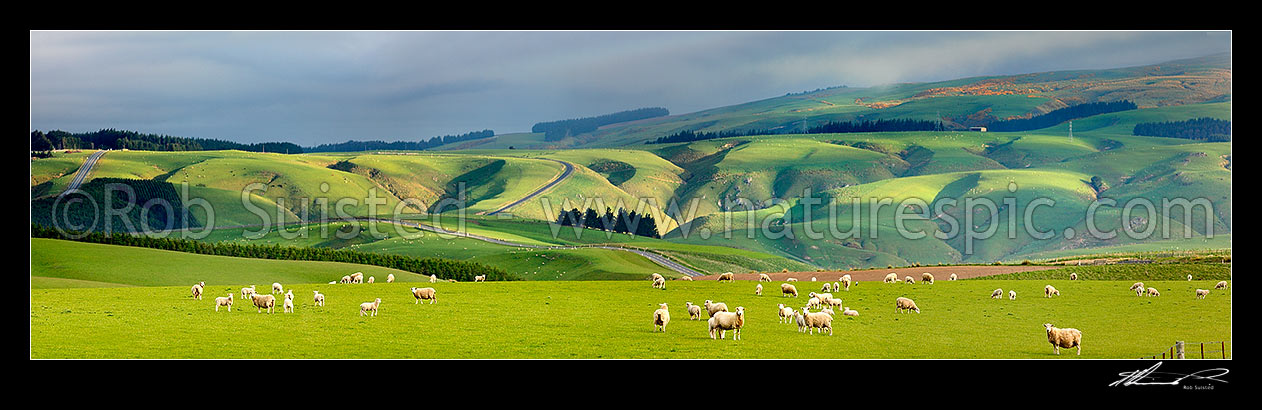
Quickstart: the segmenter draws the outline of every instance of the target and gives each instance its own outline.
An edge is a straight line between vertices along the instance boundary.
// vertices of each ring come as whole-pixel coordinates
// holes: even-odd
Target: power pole
[[[1071,142],[1073,141],[1072,126],[1072,121],[1069,121],[1069,141]]]

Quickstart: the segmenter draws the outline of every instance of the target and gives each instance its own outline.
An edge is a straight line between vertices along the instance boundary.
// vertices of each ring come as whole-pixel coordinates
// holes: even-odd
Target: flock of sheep
[[[834,308],[839,308],[843,315],[854,317],[860,314],[856,311],[844,306],[842,300],[832,296],[831,291],[849,291],[854,282],[847,273],[835,282],[824,282],[819,294],[811,291],[806,304],[799,310],[780,304],[777,312],[780,323],[796,323],[800,332],[812,334],[817,330],[822,334],[827,331],[829,335],[833,334],[832,321],[835,314]],[[740,331],[744,324],[744,307],[737,307],[735,312],[729,312],[727,304],[706,300],[702,306],[686,302],[686,307],[690,320],[700,320],[702,310],[706,311],[709,317],[709,335],[711,339],[724,339],[727,330],[734,331],[734,340],[740,340]],[[1077,348],[1077,354],[1081,355],[1082,332],[1073,328],[1058,328],[1048,322],[1044,326],[1049,343],[1053,345],[1054,351],[1058,356],[1060,348]],[[653,314],[655,330],[664,332],[670,318],[666,303],[662,303]],[[896,311],[902,313],[916,312],[920,314],[920,309],[913,300],[905,297],[898,297],[895,301]],[[782,297],[798,297],[797,287],[790,282],[797,282],[796,278],[789,278],[781,286]],[[1160,296],[1156,288],[1146,288],[1142,282],[1138,282],[1130,287],[1137,295]],[[654,288],[665,289],[665,278],[655,272],[651,277]],[[1045,299],[1060,295],[1060,291],[1051,285],[1045,285],[1044,290]],[[719,283],[734,281],[734,273],[728,272],[718,276]],[[934,284],[934,276],[926,271],[921,278],[921,284]],[[895,273],[889,273],[882,283],[901,283]],[[1197,299],[1204,299],[1211,291],[1204,289],[1196,289],[1195,294]],[[1003,289],[995,289],[991,294],[991,298],[1002,299],[1004,294]],[[760,273],[758,282],[771,282],[770,275]],[[1227,281],[1219,281],[1214,289],[1227,289]],[[762,296],[763,286],[759,283],[755,286],[755,295]],[[915,284],[913,276],[905,276],[902,283]],[[1009,300],[1015,300],[1017,295],[1014,289],[1007,293]],[[1070,280],[1078,280],[1078,273],[1070,273]],[[952,272],[948,280],[955,281],[959,277]],[[812,277],[810,281],[815,282],[818,278]],[[1187,280],[1192,281],[1192,276],[1188,275]],[[809,310],[818,309],[817,313]]]
[[[261,294],[257,292],[255,285],[240,288],[241,300],[249,299],[257,309],[259,314],[266,310],[269,314],[273,312],[277,294],[281,294],[286,298],[282,301],[283,313],[294,313],[295,306],[292,289],[286,292],[280,283],[273,283],[271,294]],[[436,289],[431,287],[421,288],[412,287],[410,290],[418,305],[423,300],[428,300],[431,305],[436,302]],[[381,303],[381,298],[377,298],[373,301],[360,304],[360,316],[376,316]],[[229,293],[223,297],[216,297],[214,308],[217,313],[220,307],[226,307],[230,313],[234,302],[234,293]],[[343,277],[340,281],[329,282],[329,284],[354,284],[365,283],[362,272],[357,272]],[[205,288],[205,281],[192,285],[191,291],[193,299],[201,301]],[[313,289],[313,300],[314,306],[325,307],[325,295]],[[395,279],[393,274],[387,274],[386,283],[393,283]],[[434,275],[430,275],[430,283],[436,283],[439,279]],[[366,282],[371,284],[375,282],[375,277],[369,276]],[[480,276],[476,281],[480,282],[485,280],[485,276]]]

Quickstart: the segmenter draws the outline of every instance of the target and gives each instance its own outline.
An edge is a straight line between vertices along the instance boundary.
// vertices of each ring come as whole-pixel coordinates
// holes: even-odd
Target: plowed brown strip
[[[1061,268],[1063,266],[1007,265],[998,266],[990,265],[982,266],[932,266],[905,268],[861,270],[853,271],[826,271],[822,272],[810,271],[806,272],[768,273],[773,281],[784,281],[790,278],[796,278],[800,281],[810,281],[810,277],[815,277],[820,281],[838,281],[842,275],[850,274],[853,281],[881,281],[891,272],[896,273],[900,281],[906,276],[912,276],[918,283],[921,279],[921,274],[927,272],[935,276],[935,281],[946,281],[952,272],[960,279],[1011,273],[1053,269]],[[755,273],[734,274],[734,280],[758,280],[759,274]],[[693,278],[697,280],[717,280],[717,275],[707,275]]]

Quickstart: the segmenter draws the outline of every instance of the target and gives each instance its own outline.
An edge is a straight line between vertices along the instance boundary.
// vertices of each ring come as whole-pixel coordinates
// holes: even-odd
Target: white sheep
[[[770,282],[772,281],[769,275],[768,275],[764,273],[760,273],[759,276],[759,281],[762,282]]]
[[[1187,276],[1187,281],[1192,281],[1193,279],[1192,280],[1192,276],[1193,275],[1189,274]]]
[[[821,292],[831,292],[832,290],[832,284],[828,282],[825,282],[821,288]]]
[[[952,273],[949,277],[948,280],[951,281],[955,281],[958,279],[958,275],[956,273]]]
[[[817,280],[817,278],[816,277],[812,277],[811,280],[811,282],[816,282]]]
[[[831,323],[834,316],[829,312],[825,311],[821,312],[810,312],[805,308],[803,308],[803,316],[807,329],[808,327],[809,334],[813,334],[813,331],[818,328],[822,334],[825,329],[827,329],[830,336],[833,334]]]
[[[922,283],[931,284],[935,283],[934,282],[934,276],[930,273],[926,272],[922,274]]]
[[[820,294],[815,294],[815,297],[819,298],[821,302],[821,303],[825,303],[829,300],[833,299],[833,295],[830,293],[818,293]]]
[[[258,308],[258,312],[261,313],[263,309],[267,309],[269,313],[274,313],[274,309],[275,297],[270,294],[265,295],[261,294],[253,293],[251,297],[253,304]]]
[[[437,282],[437,278],[436,275],[432,274],[431,273],[429,282],[431,283],[435,283]]]
[[[842,288],[840,283],[838,282],[833,282],[833,291],[840,291],[841,289]]]
[[[340,279],[339,284],[348,284],[352,283],[352,281],[351,276],[347,275],[345,275]]]
[[[896,273],[888,273],[890,274],[886,275],[883,281],[885,283],[896,283],[897,281],[897,277]]]
[[[283,302],[283,313],[294,313],[294,302],[292,297],[287,297]]]
[[[1049,284],[1045,286],[1045,297],[1048,298],[1052,297],[1053,295],[1058,296],[1060,296],[1060,293],[1056,288]]]
[[[1205,297],[1209,295],[1210,291],[1205,289],[1197,289],[1195,290],[1196,298],[1200,299],[1204,299]]]
[[[659,280],[665,280],[665,279],[661,274],[657,273],[653,273],[650,278],[650,281],[655,282]]]
[[[683,276],[679,278],[678,279],[678,280],[687,281],[694,281],[692,277],[688,276]]]
[[[285,293],[283,287],[280,283],[273,283],[272,286],[272,294],[281,294]]]
[[[841,284],[844,290],[848,291],[851,286],[852,282],[848,274],[846,276],[842,278]]]
[[[256,286],[252,285],[249,287],[245,287],[241,289],[241,293],[243,301],[244,300],[249,299],[251,295],[255,294],[255,287]]]
[[[806,322],[804,313],[801,311],[794,311],[794,319],[799,329],[799,332],[806,332],[807,323]],[[805,309],[802,310],[805,311]]]
[[[1078,278],[1078,276],[1076,272],[1071,272],[1070,275],[1070,280],[1077,280]]]
[[[395,279],[395,276],[391,273],[387,275],[386,283],[393,283]]]
[[[688,313],[691,320],[699,320],[701,317],[701,306],[692,304],[691,302],[686,302],[686,309]]]
[[[1147,289],[1147,296],[1160,296],[1160,292],[1155,287],[1151,287]]]
[[[1010,290],[1008,293],[1010,301],[1011,300],[1015,300],[1017,295],[1015,291],[1016,290]]]
[[[839,280],[844,282],[848,281],[852,281],[851,275],[849,274],[844,274]]]
[[[993,291],[992,290],[991,298],[994,299],[1002,299],[1003,291],[1001,288],[998,288]]]
[[[479,275],[475,276],[474,281],[475,282],[483,282],[486,280],[486,276],[485,274],[483,275]]]
[[[367,281],[368,284],[373,284],[375,281],[375,277],[370,275]]]
[[[725,339],[726,330],[734,331],[734,340],[741,340],[741,332],[744,322],[744,307],[737,307],[735,312],[718,312],[708,320],[710,337],[715,340],[716,332],[719,339]]]
[[[1142,296],[1146,293],[1147,289],[1145,287],[1141,286],[1137,288],[1134,288],[1135,291],[1137,296]]]
[[[859,312],[855,310],[850,309],[847,307],[843,309],[843,313],[842,313],[844,316],[855,317],[859,316]]]
[[[790,295],[791,294],[793,298],[798,296],[797,290],[796,290],[795,286],[787,283],[782,283],[782,296]]]
[[[362,284],[363,282],[363,273],[361,272],[357,272],[350,275],[351,281],[351,283],[356,284]]]
[[[785,280],[788,282],[794,282],[798,281],[798,279],[793,277],[790,277]]]
[[[762,295],[763,287],[761,284],[757,284],[755,289],[755,293],[757,296],[761,296]]]
[[[429,300],[431,305],[436,302],[436,289],[430,287],[424,288],[420,288],[412,287],[411,292],[414,296],[416,300],[414,304],[418,304],[422,300]]]
[[[734,274],[731,272],[726,272],[724,273],[719,275],[718,280],[718,282],[732,282],[734,279]]]
[[[1224,280],[1219,282],[1215,285],[1214,289],[1226,289],[1228,286],[1228,282]]]
[[[361,304],[361,317],[365,315],[366,313],[371,312],[371,316],[376,316],[381,302],[381,298],[376,298],[374,302],[367,302]]]
[[[191,289],[192,297],[196,300],[201,300],[204,288],[204,282],[197,283],[199,284],[194,284]]]
[[[896,299],[896,311],[905,313],[913,310],[919,314],[920,310],[915,303],[911,299],[904,297],[900,297]]]
[[[653,321],[656,332],[659,328],[662,332],[666,332],[666,327],[670,320],[670,318],[666,303],[659,304],[659,309],[655,310],[653,317]]]
[[[660,289],[665,290],[666,285],[666,281],[663,279],[655,279],[652,284],[652,287]]]
[[[231,312],[231,308],[233,303],[233,298],[234,294],[229,292],[227,297],[218,297],[215,299],[216,303],[215,311],[218,312],[220,306],[227,306],[229,312]]]
[[[1081,355],[1081,347],[1080,345],[1082,334],[1079,330],[1071,328],[1062,329],[1056,328],[1051,324],[1044,324],[1047,334],[1049,343],[1053,345],[1057,355],[1059,355],[1059,348],[1064,347],[1064,348],[1077,347],[1077,355]]]
[[[324,303],[325,297],[322,293],[321,295],[318,290],[313,290],[314,295],[313,296],[313,301],[314,305],[319,306],[324,306]]]
[[[721,312],[728,312],[728,306],[724,303],[715,303],[710,300],[706,300],[704,303],[704,307],[706,308],[708,316],[713,317],[716,313]]]
[[[833,298],[827,298],[829,299],[823,301],[823,304],[827,306],[841,308],[842,306],[843,301],[841,299]]]
[[[1143,282],[1136,282],[1128,289],[1132,290],[1136,290],[1138,288],[1144,288],[1144,286],[1145,286]]]
[[[821,307],[821,302],[819,298],[815,297],[810,297],[812,298],[809,298],[806,304],[807,309],[808,308],[817,308]]]
[[[779,304],[778,313],[779,323],[790,323],[793,319],[794,313],[794,309],[787,307],[783,304]]]
[[[915,281],[913,277],[909,275],[906,275],[904,281],[907,284],[915,284]]]

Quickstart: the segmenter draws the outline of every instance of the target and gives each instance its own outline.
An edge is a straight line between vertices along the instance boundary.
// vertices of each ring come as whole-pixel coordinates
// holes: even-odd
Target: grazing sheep
[[[1226,289],[1228,286],[1228,282],[1224,280],[1219,282],[1215,285],[1214,289]]]
[[[1203,289],[1197,289],[1195,290],[1196,298],[1200,299],[1204,299],[1210,292],[1209,290]]]
[[[1141,287],[1136,288],[1134,289],[1136,293],[1137,296],[1142,296],[1146,293],[1147,289],[1141,286]]]
[[[835,316],[835,311],[830,307],[824,307],[821,311],[822,313],[826,313],[831,316]]]
[[[666,281],[664,279],[658,278],[660,279],[655,279],[652,284],[652,287],[660,289],[665,290],[666,285]]]
[[[695,281],[689,276],[683,276],[679,278],[678,279],[678,280],[689,281]]]
[[[690,320],[699,320],[701,317],[701,306],[692,304],[691,302],[686,302],[686,308],[690,318]]]
[[[843,301],[841,299],[831,298],[827,298],[829,299],[823,301],[823,304],[830,307],[834,307],[841,308],[842,306]]]
[[[842,286],[845,291],[849,291],[849,289],[851,286],[852,282],[848,275],[845,276],[847,277],[843,277],[841,282]]]
[[[363,273],[361,272],[357,272],[350,275],[351,281],[351,283],[356,284],[362,284],[363,282]]]
[[[1015,300],[1016,298],[1016,294],[1015,290],[1010,290],[1008,294],[1010,300]]]
[[[233,298],[234,294],[229,292],[227,297],[218,297],[214,300],[216,300],[216,304],[215,311],[217,312],[220,306],[227,306],[229,312],[231,312],[231,308],[233,303]]]
[[[808,327],[809,334],[813,334],[813,331],[818,328],[823,335],[824,328],[828,330],[830,337],[833,333],[831,324],[833,316],[829,311],[817,312],[810,312],[805,308],[803,308],[803,316],[807,329]]]
[[[783,304],[779,304],[778,313],[779,323],[790,323],[793,319],[794,313],[794,309],[787,307]]]
[[[744,307],[737,307],[735,312],[718,312],[717,315],[711,317],[708,322],[710,335],[712,339],[716,338],[716,331],[719,339],[725,339],[726,330],[734,330],[734,340],[740,340],[741,336],[741,329],[744,323]]]
[[[651,281],[665,280],[663,276],[657,273],[653,273],[650,278]]]
[[[993,291],[992,290],[991,298],[994,299],[1000,299],[1002,298],[1003,290],[1000,288],[998,288]]]
[[[787,282],[795,282],[799,280],[796,278],[791,277],[786,279]]]
[[[292,290],[291,288],[285,295],[285,298],[288,299],[293,299],[294,297]]]
[[[793,298],[798,296],[797,290],[796,290],[795,286],[787,283],[782,283],[782,296],[790,295],[791,294]]]
[[[1192,280],[1192,275],[1190,274],[1188,274],[1187,279],[1187,281],[1192,281],[1193,279]]]
[[[915,312],[919,314],[920,310],[915,303],[911,299],[903,297],[896,298],[896,311],[902,312],[914,310]]]
[[[718,282],[730,282],[734,280],[734,274],[731,272],[726,272],[718,276]]]
[[[958,279],[958,277],[956,273],[952,273],[949,277],[948,281],[954,281]]]
[[[800,311],[794,311],[794,319],[799,329],[799,332],[806,332],[807,324],[805,320],[805,315]]]
[[[1048,298],[1052,297],[1053,295],[1058,296],[1060,296],[1060,292],[1055,288],[1051,285],[1046,285],[1045,288],[1045,297]]]
[[[1136,290],[1138,288],[1144,288],[1145,284],[1144,286],[1143,282],[1136,282],[1128,289],[1132,290]]]
[[[324,306],[325,295],[319,293],[318,290],[313,290],[314,295],[313,296],[313,301],[314,305],[319,306]]]
[[[430,283],[435,283],[437,282],[437,278],[436,275],[432,274],[430,276]]]
[[[830,292],[832,291],[832,287],[831,283],[827,282],[825,282],[821,288],[821,292]]]
[[[376,298],[374,302],[367,302],[361,304],[361,317],[365,315],[366,313],[371,312],[371,316],[376,316],[381,302],[381,298]]]
[[[768,275],[764,273],[760,273],[759,276],[759,281],[762,282],[770,282],[772,281],[769,275]]]
[[[821,307],[821,302],[819,298],[816,297],[812,297],[807,301],[806,306],[808,308],[817,308]]]
[[[1151,287],[1147,289],[1147,296],[1160,296],[1160,292],[1154,287]]]
[[[909,275],[906,275],[904,281],[907,284],[914,284],[916,283],[913,277]]]
[[[848,308],[844,308],[842,313],[844,316],[855,317],[859,316],[859,312],[856,311]]]
[[[341,284],[347,284],[351,283],[351,277],[348,275],[346,275],[342,277],[339,282]]]
[[[721,312],[728,312],[728,308],[725,303],[715,303],[710,300],[705,300],[704,306],[706,309],[709,317],[713,317],[716,313]]]
[[[661,303],[659,308],[653,313],[653,320],[656,332],[659,328],[662,332],[666,332],[666,326],[669,322],[670,318],[666,303]]]
[[[280,293],[281,294],[285,293],[283,287],[280,283],[273,283],[272,286],[272,294],[276,294]]]
[[[897,281],[897,277],[896,273],[892,273],[887,274],[883,281],[885,283],[896,283]]]
[[[1080,345],[1082,334],[1079,330],[1071,328],[1062,329],[1056,328],[1051,324],[1044,324],[1048,336],[1048,340],[1053,346],[1057,355],[1059,355],[1059,348],[1064,347],[1064,348],[1077,347],[1077,355],[1081,355],[1081,347]]]
[[[292,297],[287,297],[283,302],[283,313],[294,313],[294,302]]]
[[[833,282],[833,291],[840,291],[841,289],[842,288],[840,283],[838,282]]]
[[[390,283],[394,282],[395,278],[395,276],[391,273],[387,275],[386,283]]]
[[[201,300],[203,292],[204,282],[193,285],[191,289],[192,297],[196,300]]]
[[[367,281],[368,284],[371,284],[375,282],[375,277],[370,275]]]
[[[812,282],[816,282],[817,280],[817,278],[816,277],[812,277],[811,280]]]
[[[426,288],[420,288],[412,287],[411,291],[414,296],[416,300],[414,304],[418,304],[422,300],[429,300],[431,305],[436,302],[436,289],[428,287]]]
[[[1073,272],[1071,272],[1070,275],[1070,280],[1077,280],[1078,278],[1078,277],[1077,273]]]
[[[761,284],[757,284],[755,289],[755,293],[757,296],[761,296],[762,294],[763,288]]]
[[[256,286],[252,285],[250,287],[246,287],[241,289],[242,298],[243,300],[247,299],[252,295],[256,293],[255,291],[255,287]]]
[[[821,303],[825,303],[829,300],[833,299],[833,295],[830,293],[822,293],[818,294],[813,295],[820,299]]]
[[[486,277],[485,273],[484,275],[479,275],[475,276],[474,281],[475,282],[485,282],[486,278]]]
[[[849,274],[844,274],[839,280],[844,282],[847,281],[852,281],[851,275]]]
[[[930,273],[927,272],[922,274],[922,283],[933,284],[934,282],[934,276]]]
[[[250,295],[253,303],[258,308],[258,312],[261,313],[263,309],[267,309],[269,313],[274,313],[275,296],[269,294],[265,295],[254,293]]]

